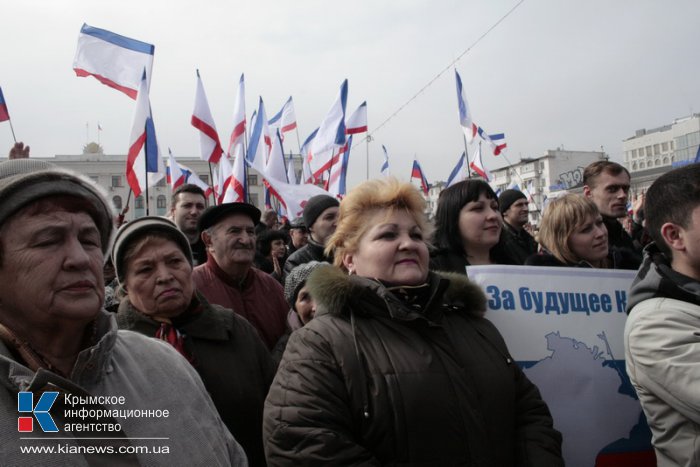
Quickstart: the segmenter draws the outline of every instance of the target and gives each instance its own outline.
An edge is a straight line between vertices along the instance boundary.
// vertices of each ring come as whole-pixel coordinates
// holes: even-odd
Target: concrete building
[[[634,136],[623,140],[624,164],[630,172],[634,181],[637,172],[646,172],[650,169],[654,169],[666,167],[666,172],[673,166],[685,164],[695,159],[700,143],[700,114],[696,114],[676,119],[671,123],[657,128],[637,130]]]
[[[126,180],[125,170],[126,166],[126,154],[114,155],[104,154],[101,146],[94,142],[86,145],[80,155],[57,155],[53,157],[32,157],[32,159],[43,160],[81,173],[89,177],[98,185],[106,190],[116,210],[121,212],[128,203],[130,208],[124,217],[129,220],[147,215],[146,209],[145,192],[134,200]],[[148,215],[165,215],[169,212],[171,189],[164,178],[157,185],[148,189]],[[264,211],[264,188],[262,178],[255,170],[251,169],[248,174],[248,184],[249,202]],[[178,157],[177,162],[186,166],[193,170],[205,183],[210,184],[211,177],[209,164],[198,157]],[[301,171],[301,159],[295,161],[295,165],[298,175]],[[213,202],[210,197],[209,204]]]

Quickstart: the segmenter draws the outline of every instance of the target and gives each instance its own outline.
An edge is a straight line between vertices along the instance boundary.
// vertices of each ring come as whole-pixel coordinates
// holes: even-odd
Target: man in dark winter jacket
[[[527,198],[520,190],[508,189],[503,192],[499,197],[499,209],[503,218],[503,228],[501,232],[501,241],[504,248],[513,260],[515,264],[524,264],[526,259],[530,256],[537,253],[537,242],[524,228],[528,221],[529,205]]]
[[[324,252],[327,241],[336,230],[339,208],[339,201],[334,197],[327,195],[316,195],[308,200],[303,212],[304,223],[309,231],[309,238],[307,244],[290,255],[285,264],[284,269],[286,275],[296,266],[312,261],[327,262],[332,263],[332,258],[327,257]]]
[[[700,164],[694,164],[668,172],[655,181],[647,193],[645,210],[648,230],[655,242],[646,247],[644,261],[631,288],[628,307],[629,314],[625,328],[625,347],[627,371],[639,397],[652,433],[658,466],[697,466],[700,462],[700,392],[697,387],[700,380]]]

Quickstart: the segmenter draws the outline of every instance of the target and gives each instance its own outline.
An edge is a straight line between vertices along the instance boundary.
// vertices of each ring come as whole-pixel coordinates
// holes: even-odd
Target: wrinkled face
[[[197,235],[197,222],[206,206],[204,197],[195,193],[182,192],[178,196],[178,200],[172,211],[173,221],[181,231],[187,234],[193,235]]]
[[[360,276],[378,279],[396,285],[418,285],[425,282],[428,272],[428,251],[427,246],[423,239],[422,231],[411,215],[404,211],[396,211],[386,218],[386,211],[379,211],[370,218],[368,223],[371,227],[367,230],[358,243],[356,253],[346,254],[342,261],[346,268]]]
[[[309,229],[312,239],[318,243],[324,245],[328,239],[336,230],[339,211],[338,207],[335,206],[325,209]]]
[[[486,194],[481,194],[477,200],[466,203],[460,211],[458,223],[463,245],[471,251],[479,249],[489,250],[497,244],[499,240],[501,229],[501,215],[498,209],[498,204],[497,200],[487,198]]]
[[[147,241],[138,247],[126,263],[125,284],[129,299],[134,307],[141,312],[149,316],[170,318],[178,315],[185,311],[192,300],[194,289],[192,278],[192,269],[185,255],[175,242],[164,238],[155,238]]]
[[[525,225],[528,221],[528,215],[529,211],[528,202],[526,199],[519,199],[512,204],[503,214],[504,220],[513,226],[521,227]]]
[[[300,228],[290,229],[290,235],[293,246],[298,249],[307,244],[308,242],[308,232],[305,228],[301,229]]]
[[[286,246],[284,240],[280,239],[276,239],[271,242],[271,256],[275,257],[280,258],[284,257],[286,253]]]
[[[209,235],[205,234],[203,237],[208,249],[220,267],[225,270],[230,266],[241,265],[251,265],[254,259],[255,253],[255,242],[256,238],[255,233],[254,224],[252,220],[249,216],[242,214],[232,214],[219,221],[211,230]]]
[[[0,320],[20,334],[26,334],[25,330],[40,328],[55,328],[62,325],[85,325],[95,318],[103,304],[104,294],[103,271],[103,257],[100,234],[92,218],[86,212],[68,212],[58,199],[47,202],[42,212],[34,212],[31,207],[23,209],[9,219],[0,229],[0,237],[3,247],[3,260],[0,266]]]
[[[584,195],[590,197],[597,206],[599,211],[603,216],[615,218],[625,217],[627,214],[627,205],[630,186],[630,178],[624,171],[617,175],[612,175],[607,172],[602,172],[595,181],[595,187],[584,186]]]
[[[598,214],[597,216],[590,215],[583,224],[576,228],[569,238],[569,248],[579,260],[583,260],[597,266],[599,262],[606,258],[608,254],[608,233],[603,221],[602,216]]]
[[[309,293],[305,285],[300,290],[295,301],[294,308],[303,324],[306,324],[315,316],[316,306],[315,302]]]

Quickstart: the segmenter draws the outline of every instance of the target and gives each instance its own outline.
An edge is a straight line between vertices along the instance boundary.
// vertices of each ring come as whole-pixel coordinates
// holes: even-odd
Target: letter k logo
[[[49,413],[48,413],[58,396],[58,392],[54,391],[47,391],[41,395],[36,405],[33,404],[33,392],[18,392],[18,412],[23,413],[32,412],[43,432],[57,432],[59,431],[54,421]],[[31,416],[28,417],[18,417],[18,432],[33,432],[33,420]]]

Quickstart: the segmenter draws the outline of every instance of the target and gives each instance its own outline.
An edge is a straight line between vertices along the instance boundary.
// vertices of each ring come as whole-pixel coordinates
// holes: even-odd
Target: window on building
[[[692,132],[694,133],[689,133],[687,136],[687,142],[689,147],[698,146],[700,143],[700,132]]]
[[[664,157],[663,159],[663,163],[664,165],[668,165],[669,163],[669,159],[668,157]]]
[[[166,197],[163,195],[159,195],[157,198],[157,208],[165,208],[166,206]]]
[[[144,209],[144,200],[143,196],[140,196],[136,198],[135,199],[134,203],[135,209]]]
[[[258,184],[258,178],[257,174],[249,174],[248,177],[248,185],[251,186],[257,186]]]
[[[654,166],[659,166],[661,165],[661,161],[658,159],[657,158],[654,162]]]
[[[652,146],[646,146],[646,157],[652,157],[653,155],[653,153]]]
[[[644,169],[645,168],[645,164],[644,162],[640,162],[639,167],[640,169]]]
[[[662,152],[667,152],[668,150],[668,142],[664,142],[661,144],[662,150]]]
[[[121,196],[117,196],[119,195],[112,197],[112,201],[115,209],[120,210],[122,209],[122,200]]]
[[[122,179],[121,175],[112,175],[111,180],[111,186],[114,187],[122,187]]]
[[[670,141],[670,150],[674,150],[674,141]]]
[[[660,145],[658,144],[654,144],[653,148],[654,150],[654,154],[655,156],[660,154]]]
[[[96,184],[100,183],[99,182],[99,177],[95,175],[90,175],[89,177],[91,181],[92,181]]]
[[[635,161],[632,165],[632,170],[637,170],[637,164]]]

